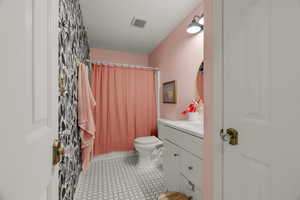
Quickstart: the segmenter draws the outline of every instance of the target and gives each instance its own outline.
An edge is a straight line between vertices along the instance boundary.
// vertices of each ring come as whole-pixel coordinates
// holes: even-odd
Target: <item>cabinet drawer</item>
[[[191,200],[201,200],[203,199],[201,190],[199,190],[195,188],[193,188],[193,183],[185,177],[183,176],[182,175],[181,180],[182,180],[180,186],[180,192],[184,194],[188,197],[191,197]]]
[[[196,156],[200,158],[201,158],[205,157],[203,155],[203,141],[202,139],[189,134],[168,126],[164,125],[160,124],[162,125],[159,125],[159,137],[163,139],[168,140],[175,144],[192,153]]]
[[[194,184],[197,189],[200,190],[203,188],[203,160],[187,152],[183,151],[181,153],[181,168],[180,170],[183,175]]]

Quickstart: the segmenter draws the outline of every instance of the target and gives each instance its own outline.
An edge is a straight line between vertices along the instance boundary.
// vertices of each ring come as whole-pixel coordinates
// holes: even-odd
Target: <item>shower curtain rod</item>
[[[132,68],[143,69],[150,70],[154,70],[159,71],[159,68],[155,67],[148,67],[144,66],[136,65],[125,64],[115,63],[104,61],[92,61],[87,59],[86,62],[88,62],[94,64],[100,65],[102,64],[107,65],[113,67],[119,67]]]

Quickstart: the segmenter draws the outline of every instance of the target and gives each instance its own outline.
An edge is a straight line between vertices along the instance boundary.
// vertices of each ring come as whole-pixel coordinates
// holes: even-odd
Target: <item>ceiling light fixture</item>
[[[196,14],[193,18],[192,22],[190,23],[192,24],[189,24],[186,31],[191,34],[195,34],[201,32],[204,28],[204,15],[201,16],[201,17],[197,15]],[[197,20],[198,18],[198,22]]]

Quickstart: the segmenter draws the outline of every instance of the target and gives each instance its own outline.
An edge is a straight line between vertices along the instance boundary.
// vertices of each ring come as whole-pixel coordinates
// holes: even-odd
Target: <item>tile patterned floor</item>
[[[138,156],[133,156],[125,158],[118,158],[107,160],[101,160],[92,162],[88,170],[81,173],[75,196],[75,200],[157,200],[160,193],[165,192],[166,188],[165,184],[163,180],[163,175],[161,170],[157,168],[153,169],[138,169],[136,166]]]

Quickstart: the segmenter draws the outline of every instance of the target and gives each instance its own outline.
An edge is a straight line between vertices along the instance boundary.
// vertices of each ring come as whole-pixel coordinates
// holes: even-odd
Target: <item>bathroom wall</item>
[[[63,80],[65,92],[59,96],[59,139],[64,147],[65,149],[65,155],[59,165],[59,200],[72,200],[74,195],[81,169],[80,148],[80,139],[77,122],[77,106],[78,102],[77,87],[77,68],[75,64],[76,61],[83,61],[89,58],[89,48],[87,34],[83,25],[82,15],[80,7],[79,0],[59,0],[59,12],[60,10],[59,19],[59,75]]]
[[[114,51],[107,50],[95,48],[91,48],[91,54],[90,52],[91,60],[96,61],[104,61],[117,63],[128,64],[137,65],[148,66],[149,64],[148,55],[142,54],[136,54],[124,52]]]
[[[186,32],[186,28],[191,21],[194,15],[201,15],[204,11],[204,6],[202,2],[182,23],[178,25],[174,31],[165,39],[160,44],[149,56],[149,64],[152,66],[159,67],[161,72],[161,83],[173,80],[177,80],[177,88],[178,100],[176,105],[172,104],[163,104],[161,99],[160,107],[161,111],[161,117],[174,120],[181,119],[185,119],[186,117],[179,113],[189,104],[190,104],[192,99],[198,96],[197,89],[197,72],[203,60],[203,32],[195,35],[191,35]]]

